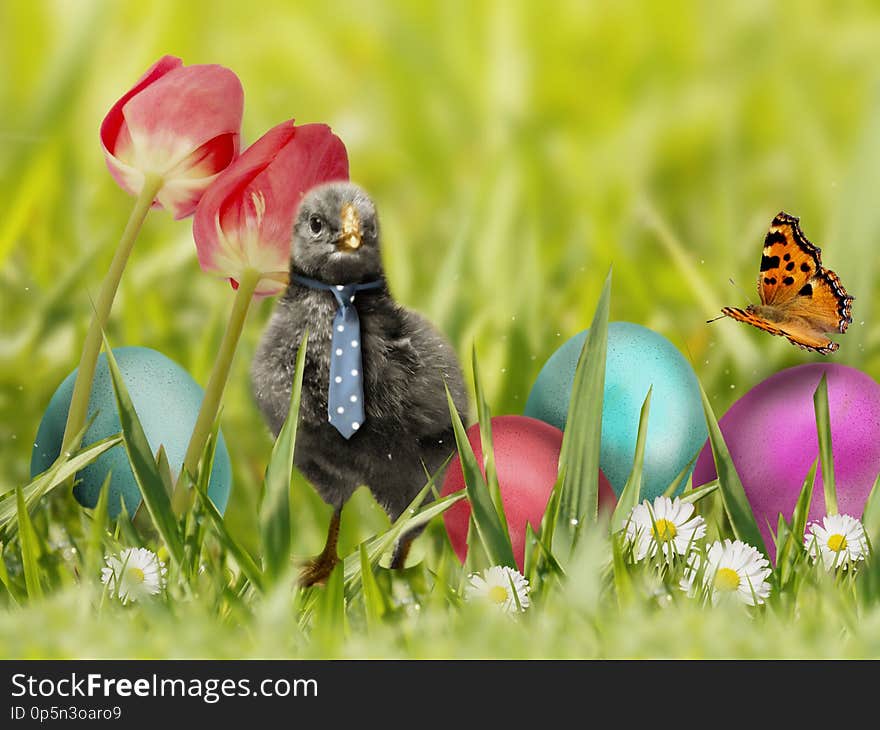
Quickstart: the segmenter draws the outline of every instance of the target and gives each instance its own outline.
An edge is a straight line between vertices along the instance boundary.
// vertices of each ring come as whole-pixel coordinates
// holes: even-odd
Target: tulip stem
[[[187,472],[194,476],[205,445],[213,427],[221,402],[238,342],[240,338],[253,296],[261,276],[256,270],[248,269],[242,274],[235,296],[226,330],[207,385],[202,403],[184,459],[181,475]],[[180,492],[180,478],[172,502],[179,507],[188,502]]]
[[[62,442],[62,453],[69,453],[78,449],[81,444],[73,442],[85,424],[95,370],[103,339],[102,334],[106,327],[121,278],[139,232],[153,202],[163,183],[162,176],[147,174],[115,252],[109,269],[103,281],[94,309],[92,319],[84,343]]]

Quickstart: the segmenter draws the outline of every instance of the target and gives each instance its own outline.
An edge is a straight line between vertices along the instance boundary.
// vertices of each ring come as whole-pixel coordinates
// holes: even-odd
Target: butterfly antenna
[[[722,314],[712,319],[707,320],[706,322],[708,323],[712,323],[722,319],[726,316]]]
[[[737,284],[733,278],[729,278],[729,283],[733,286],[740,292],[750,305],[753,305],[754,303],[748,293],[741,287]]]

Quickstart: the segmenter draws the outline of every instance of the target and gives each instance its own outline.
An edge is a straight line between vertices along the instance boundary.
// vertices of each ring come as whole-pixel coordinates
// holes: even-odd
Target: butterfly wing
[[[780,212],[773,220],[765,238],[758,282],[758,291],[762,304],[777,306],[784,305],[797,297],[817,271],[821,271],[821,250],[810,242],[801,231],[797,217]]]
[[[726,307],[721,312],[725,315],[758,328],[773,335],[784,336],[792,343],[804,349],[826,354],[836,351],[840,346],[833,342],[820,331],[814,329],[801,319],[791,319],[778,323],[772,323],[755,313],[738,308]]]
[[[725,307],[721,310],[723,314],[739,321],[744,322],[760,329],[773,335],[785,336],[785,332],[782,328],[754,313],[740,308],[730,307]]]
[[[824,354],[829,354],[839,349],[839,344],[832,341],[822,332],[811,327],[802,320],[792,320],[783,323],[783,335],[793,344],[805,350],[815,351]]]
[[[844,333],[851,322],[851,305],[854,298],[847,293],[836,273],[823,267],[821,261],[821,250],[809,241],[800,229],[798,217],[781,212],[774,219],[765,239],[758,285],[762,305],[758,307],[751,306],[746,310],[729,307],[722,309],[723,314],[747,323],[771,334],[784,336],[797,346],[825,354],[836,351],[840,347],[823,333],[836,332]]]

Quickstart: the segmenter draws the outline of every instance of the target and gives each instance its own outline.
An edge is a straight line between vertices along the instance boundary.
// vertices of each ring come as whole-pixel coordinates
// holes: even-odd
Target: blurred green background
[[[245,88],[244,136],[246,144],[283,119],[329,122],[349,147],[352,177],[373,193],[383,219],[386,267],[398,300],[427,314],[451,339],[469,370],[470,347],[475,346],[494,413],[521,413],[533,378],[555,347],[588,325],[604,276],[613,264],[612,318],[639,322],[664,334],[690,358],[720,415],[739,394],[781,367],[821,358],[731,321],[704,323],[724,304],[744,305],[753,294],[763,235],[775,212],[793,212],[856,299],[853,323],[834,359],[880,377],[880,330],[875,325],[880,176],[880,14],[870,2],[801,3],[623,2],[309,2],[213,0],[128,2],[4,0],[0,6],[0,307],[0,491],[27,482],[32,438],[52,392],[76,364],[96,293],[132,204],[105,171],[97,127],[110,106],[155,59],[168,52],[189,63],[221,63],[237,72]],[[149,216],[122,284],[108,332],[112,342],[160,349],[205,384],[231,302],[230,286],[199,271],[189,223],[156,211]],[[247,367],[273,303],[266,300],[253,309],[232,372],[222,421],[236,476],[228,520],[247,545],[255,543],[255,504],[272,443],[250,395]],[[327,510],[302,484],[294,493],[300,553],[319,548]],[[381,510],[362,494],[346,516],[349,541],[382,523]]]

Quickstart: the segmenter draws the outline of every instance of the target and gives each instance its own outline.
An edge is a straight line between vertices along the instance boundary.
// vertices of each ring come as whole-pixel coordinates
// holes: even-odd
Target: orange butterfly
[[[844,333],[851,322],[851,303],[855,297],[848,295],[836,273],[821,266],[821,251],[805,237],[799,226],[799,218],[780,212],[774,219],[765,238],[758,283],[761,305],[748,305],[745,310],[731,307],[724,307],[721,313],[775,335],[785,336],[789,341],[803,349],[828,354],[837,350],[840,346],[824,334],[830,332]]]

